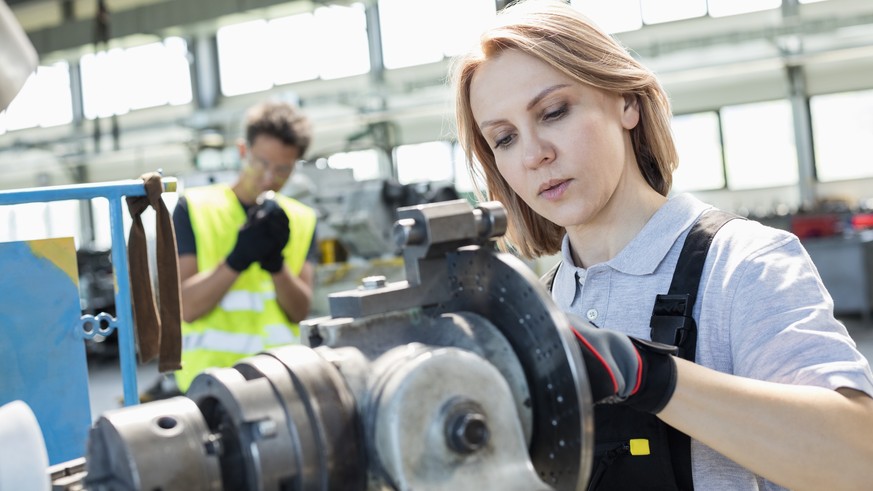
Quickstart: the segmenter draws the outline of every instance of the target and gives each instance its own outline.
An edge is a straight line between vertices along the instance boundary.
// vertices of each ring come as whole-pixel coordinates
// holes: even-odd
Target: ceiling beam
[[[211,25],[215,30],[215,21],[221,17],[283,4],[298,3],[305,8],[310,8],[316,3],[306,0],[298,0],[293,2],[288,0],[172,0],[143,5],[110,13],[110,30],[113,39],[139,34],[152,34],[163,36],[168,30],[184,28],[185,32],[190,32],[199,25]],[[94,19],[76,19],[54,26],[29,31],[28,34],[38,53],[42,55],[86,46],[94,43]]]

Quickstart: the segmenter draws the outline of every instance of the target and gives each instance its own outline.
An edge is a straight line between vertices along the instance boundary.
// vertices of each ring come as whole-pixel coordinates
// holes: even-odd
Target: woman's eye
[[[512,135],[509,135],[504,137],[497,139],[494,146],[496,148],[503,148],[507,146],[511,143],[513,138]]]
[[[567,111],[567,105],[562,105],[554,110],[546,112],[542,118],[547,121],[554,120],[561,118]]]

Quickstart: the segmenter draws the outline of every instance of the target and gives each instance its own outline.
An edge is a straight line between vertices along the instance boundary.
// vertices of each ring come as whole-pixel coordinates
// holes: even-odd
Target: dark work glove
[[[272,239],[273,248],[260,258],[259,262],[263,270],[271,273],[275,273],[281,270],[284,260],[283,251],[289,240],[290,236],[289,220],[285,212],[275,201],[269,200],[265,200],[263,206],[267,208],[265,219],[267,221],[269,233]]]
[[[676,365],[672,355],[677,351],[675,347],[659,343],[637,339],[618,332],[594,327],[578,316],[567,314],[582,352],[592,393],[592,398],[595,403],[622,403],[641,411],[656,414],[661,411],[673,395],[676,383]]]
[[[284,257],[282,253],[283,247],[280,247],[270,253],[259,261],[259,263],[262,269],[270,273],[276,273],[280,271],[284,262]]]
[[[236,244],[226,259],[228,266],[238,272],[242,272],[255,262],[259,260],[264,268],[272,273],[281,269],[281,252],[287,243],[289,234],[288,229],[288,219],[283,209],[273,200],[268,198],[259,201],[256,205],[249,209],[247,221],[239,230]],[[264,260],[268,260],[269,266],[276,269],[271,270],[263,265]],[[280,257],[278,267],[274,264],[277,252]]]

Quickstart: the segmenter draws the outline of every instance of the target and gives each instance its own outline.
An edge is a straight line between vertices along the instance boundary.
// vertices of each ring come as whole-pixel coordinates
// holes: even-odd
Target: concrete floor
[[[120,371],[117,360],[113,359],[89,361],[92,418],[96,419],[99,415],[108,410],[122,407],[123,393],[123,386]],[[857,344],[859,349],[869,360],[873,361],[873,321],[855,316],[841,318],[850,334]],[[156,363],[152,362],[138,367],[137,372],[138,386],[140,393],[153,384],[159,376]]]

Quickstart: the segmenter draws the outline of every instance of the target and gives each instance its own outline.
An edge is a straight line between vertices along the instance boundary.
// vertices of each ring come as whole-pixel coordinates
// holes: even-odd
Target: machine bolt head
[[[277,425],[275,421],[269,419],[265,419],[257,422],[254,427],[256,436],[262,439],[272,438],[272,437],[276,436],[278,430]]]
[[[449,447],[459,453],[467,454],[472,453],[484,447],[489,442],[490,434],[484,414],[477,412],[464,412],[454,416],[448,420],[447,428]]]
[[[362,285],[365,290],[371,290],[381,288],[387,285],[387,280],[385,276],[378,275],[380,276],[372,276],[366,277],[362,279]]]
[[[204,443],[204,448],[207,454],[219,457],[223,455],[224,447],[220,436],[215,434],[209,435]]]
[[[426,237],[421,227],[414,219],[406,218],[395,222],[392,233],[395,244],[398,250],[402,250],[406,246],[410,246],[419,245],[423,243]]]

